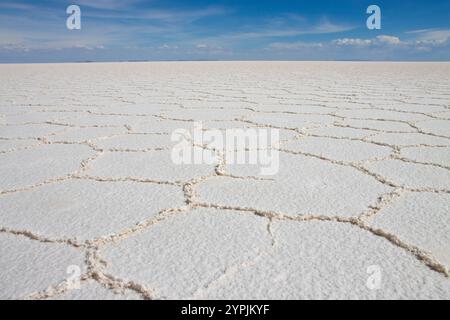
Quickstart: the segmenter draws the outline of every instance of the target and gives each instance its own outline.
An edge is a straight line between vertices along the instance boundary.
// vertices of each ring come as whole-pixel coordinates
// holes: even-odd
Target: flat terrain
[[[419,298],[450,299],[450,72],[450,63],[252,62],[163,62],[159,63],[0,65],[0,298],[15,299],[217,299],[362,299]],[[217,152],[217,164],[178,165],[171,161],[171,133],[179,128],[192,129],[194,121],[201,121],[205,129],[252,128],[279,128],[279,171],[275,176],[263,177],[250,165],[229,165]]]

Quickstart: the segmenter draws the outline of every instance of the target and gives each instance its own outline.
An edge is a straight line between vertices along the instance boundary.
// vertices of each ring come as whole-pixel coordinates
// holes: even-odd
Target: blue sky
[[[256,1],[154,0],[80,0],[63,1],[51,0],[15,1],[3,0],[0,4],[0,63],[21,62],[106,61],[129,60],[443,60],[450,61],[450,0],[370,0],[275,1],[261,0]],[[373,4],[379,5],[382,12],[382,30],[368,30],[366,26],[366,8]],[[67,30],[66,25],[66,8],[73,3],[81,8],[81,30]]]

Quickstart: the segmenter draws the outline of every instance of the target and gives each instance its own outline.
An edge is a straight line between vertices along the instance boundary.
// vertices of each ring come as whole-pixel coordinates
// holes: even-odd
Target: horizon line
[[[386,60],[344,59],[328,60],[310,60],[306,59],[302,60],[301,59],[297,60],[288,59],[284,60],[266,59],[239,59],[233,60],[211,59],[200,59],[186,60],[182,59],[154,60],[144,60],[138,59],[136,60],[93,60],[55,61],[15,62],[0,62],[0,65],[16,65],[39,64],[83,64],[106,63],[135,63],[158,62],[364,62],[409,63],[450,63],[450,60],[398,60],[394,59]]]

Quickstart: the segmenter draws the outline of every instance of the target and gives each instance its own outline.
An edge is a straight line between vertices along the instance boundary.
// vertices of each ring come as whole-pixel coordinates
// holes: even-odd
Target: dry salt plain
[[[13,299],[313,299],[386,299],[450,299],[450,67],[448,63],[410,63],[177,62],[169,63],[71,64],[49,65],[0,65],[0,298]],[[217,165],[177,165],[172,162],[170,134],[177,128],[192,129],[194,121],[202,121],[204,128],[280,128],[280,171],[274,176],[261,177],[252,165],[228,165],[217,150]],[[376,286],[371,286],[371,270],[377,270]],[[75,281],[79,270],[80,282]]]

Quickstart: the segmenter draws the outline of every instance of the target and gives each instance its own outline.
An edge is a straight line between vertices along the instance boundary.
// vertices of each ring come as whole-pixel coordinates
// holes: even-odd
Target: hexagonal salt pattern
[[[127,278],[150,287],[162,297],[172,299],[194,297],[199,289],[210,284],[229,270],[257,258],[262,252],[270,247],[271,239],[267,229],[267,219],[232,211],[223,211],[211,209],[198,209],[191,212],[182,214],[164,221],[147,231],[123,241],[117,245],[106,248],[104,255],[106,260],[111,262],[111,266],[108,271],[123,278]]]
[[[449,227],[450,159],[450,65],[445,63],[421,63],[271,62],[162,62],[150,63],[31,65],[0,65],[0,291],[0,299],[154,299],[192,298],[261,299],[450,299],[450,250]],[[218,129],[223,135],[227,129],[279,129],[281,142],[263,146],[239,146],[240,151],[270,152],[275,170],[271,176],[263,176],[259,165],[233,164],[230,157],[206,142],[175,148],[170,135],[177,129],[191,130],[200,122],[204,129]],[[211,163],[175,163],[173,156],[189,150],[213,155]],[[68,280],[77,280],[77,287]]]
[[[95,155],[95,152],[87,146],[81,145],[56,144],[54,145],[43,145],[32,149],[20,150],[12,153],[0,154],[0,173],[2,177],[0,181],[0,191],[5,191],[25,188],[51,180],[67,176],[77,171],[81,168],[82,162]]]
[[[443,166],[449,168],[450,166],[450,147],[427,147],[421,146],[423,147],[417,147],[405,148],[401,150],[401,154],[404,158],[422,163],[438,165]]]
[[[46,139],[52,142],[63,142],[78,143],[95,140],[100,140],[118,136],[125,134],[127,132],[126,128],[106,127],[89,127],[85,128],[69,128],[66,132],[51,136]]]
[[[282,149],[290,151],[307,153],[339,161],[350,162],[357,162],[367,160],[384,158],[390,155],[392,151],[390,147],[376,145],[362,141],[355,141],[353,140],[347,141],[340,139],[335,139],[316,137],[307,137],[291,141],[282,145]]]
[[[392,181],[396,184],[409,188],[415,189],[442,190],[450,190],[450,171],[444,168],[438,167],[437,166],[414,163],[406,162],[399,160],[384,160],[377,162],[371,163],[368,167],[370,171],[385,177],[390,181]]]
[[[357,216],[369,206],[375,204],[378,197],[383,194],[389,192],[391,188],[382,184],[372,177],[364,174],[353,168],[331,163],[327,161],[304,156],[281,153],[278,173],[273,176],[267,176],[261,180],[243,179],[228,177],[216,177],[200,183],[196,189],[200,201],[234,207],[251,208],[259,210],[280,212],[291,215],[328,215]],[[259,167],[237,165],[229,166],[229,170],[232,174],[242,176],[253,176],[259,174]]]
[[[128,179],[149,180],[173,182],[187,181],[198,177],[210,175],[214,172],[214,166],[205,164],[194,165],[196,164],[178,165],[172,161],[172,150],[141,152],[114,152],[106,153],[92,164],[92,169],[86,172],[88,175],[102,178]]]
[[[428,269],[410,254],[394,246],[385,239],[375,237],[367,232],[351,226],[334,222],[325,223],[317,222],[288,222],[276,223],[273,229],[275,240],[275,246],[265,259],[246,265],[232,275],[223,277],[219,285],[212,286],[203,292],[204,297],[219,299],[393,299],[442,299],[450,295],[450,282],[437,273],[430,273]]]
[[[440,261],[450,268],[450,249],[449,245],[450,241],[450,194],[439,194],[427,192],[419,193],[414,192],[412,193],[407,193],[389,206],[382,210],[370,220],[370,224],[378,228],[381,228],[399,236],[403,239],[420,247],[431,253]]]
[[[39,234],[52,238],[62,238],[66,237],[82,239],[95,238],[108,235],[131,227],[140,222],[150,219],[163,210],[177,206],[183,206],[184,198],[181,188],[169,185],[132,182],[113,182],[89,180],[70,180],[59,183],[46,185],[27,192],[12,193],[0,196],[0,210],[2,214],[0,218],[0,224],[9,228],[21,230],[32,230]]]
[[[52,125],[42,124],[28,124],[24,125],[20,124],[21,125],[6,125],[0,126],[0,138],[9,139],[43,138],[44,137],[51,136],[58,133],[64,132],[66,129],[65,127]]]
[[[428,120],[430,121],[426,121],[420,122],[416,125],[424,132],[447,137],[450,136],[450,130],[448,124],[448,120]]]

